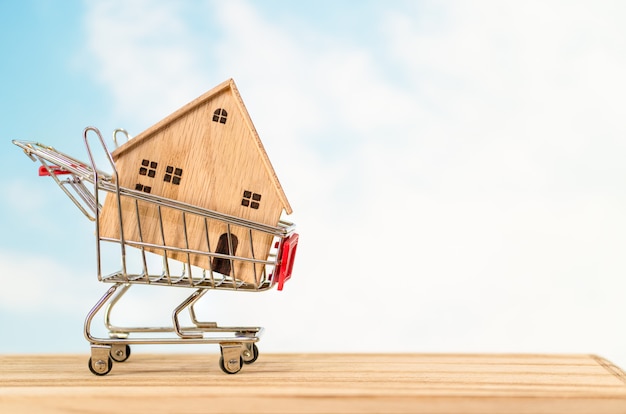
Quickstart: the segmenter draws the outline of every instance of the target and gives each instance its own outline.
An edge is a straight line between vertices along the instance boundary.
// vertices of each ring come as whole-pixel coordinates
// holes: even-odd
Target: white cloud
[[[440,27],[427,31],[413,25],[415,15],[390,15],[386,24],[394,58],[408,71],[416,75],[407,77],[422,94],[426,95],[449,120],[466,129],[464,137],[493,139],[492,134],[513,133],[512,138],[524,138],[531,146],[543,146],[558,143],[560,151],[577,151],[573,154],[579,156],[586,149],[577,147],[584,134],[623,133],[625,129],[612,118],[620,112],[614,104],[623,101],[626,82],[617,73],[626,64],[622,36],[616,35],[621,29],[620,17],[625,12],[619,3],[612,3],[617,10],[613,10],[604,3],[593,5],[587,2],[490,2],[468,3],[461,2],[445,8],[446,22]],[[606,120],[612,120],[607,129]],[[548,147],[549,152],[558,149]]]
[[[388,46],[383,53],[357,41],[320,32],[312,43],[315,24],[302,18],[303,32],[264,19],[250,2],[219,2],[206,9],[220,26],[219,45],[196,50],[180,14],[170,3],[145,7],[122,2],[113,7],[105,3],[96,5],[89,14],[90,44],[99,66],[98,78],[110,86],[122,111],[155,121],[164,107],[155,104],[151,88],[159,83],[159,94],[179,103],[204,91],[206,77],[194,64],[211,62],[213,76],[234,77],[296,211],[293,217],[303,234],[290,295],[250,299],[250,303],[265,307],[271,325],[285,324],[324,333],[305,344],[294,344],[293,329],[271,333],[281,340],[269,343],[278,350],[287,343],[314,350],[343,346],[382,349],[480,350],[480,346],[519,351],[540,349],[547,336],[555,350],[568,351],[600,347],[626,361],[617,349],[599,346],[607,342],[624,345],[624,337],[610,332],[614,315],[624,312],[618,296],[624,266],[619,259],[626,222],[622,217],[626,201],[623,190],[624,125],[620,118],[626,87],[622,74],[626,66],[622,3],[498,2],[432,3],[433,24],[423,9],[386,9],[377,28]],[[391,345],[385,335],[357,344],[349,342],[351,334],[373,328],[401,338]],[[246,314],[245,303],[224,314]],[[126,59],[134,61],[132,73],[126,71]],[[564,327],[558,336],[552,328],[557,323]],[[164,37],[153,35],[162,24]]]
[[[0,308],[11,313],[15,316],[25,313],[67,313],[86,308],[90,298],[85,295],[89,281],[81,270],[69,264],[61,263],[53,258],[19,252],[0,251],[0,273],[2,277],[2,287],[0,291]],[[94,274],[93,281],[97,280]]]
[[[85,70],[93,71],[97,80],[109,88],[113,97],[115,114],[134,126],[146,127],[194,98],[198,85],[207,85],[193,52],[188,46],[195,44],[193,36],[180,18],[182,3],[162,1],[137,1],[132,3],[115,0],[105,0],[89,3],[85,20],[87,53],[85,59],[93,60]]]

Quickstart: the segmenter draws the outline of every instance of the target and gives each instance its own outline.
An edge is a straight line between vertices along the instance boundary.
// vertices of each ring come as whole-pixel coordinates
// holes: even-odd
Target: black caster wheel
[[[131,347],[127,344],[122,345],[113,345],[111,349],[110,354],[111,358],[116,362],[124,362],[130,357],[131,353]]]
[[[106,361],[101,359],[97,360],[94,362],[90,356],[88,361],[88,365],[89,369],[94,375],[101,376],[108,374],[111,371],[113,363],[111,358],[109,356]]]
[[[259,355],[259,351],[257,345],[253,343],[251,348],[249,350],[246,346],[242,354],[243,362],[246,364],[250,364],[254,363],[257,359]]]
[[[223,356],[221,356],[219,361],[219,365],[222,371],[228,374],[234,374],[238,373],[241,369],[243,364],[243,358],[239,356],[239,363],[238,365],[236,360],[231,360],[227,362],[229,363],[225,363]]]

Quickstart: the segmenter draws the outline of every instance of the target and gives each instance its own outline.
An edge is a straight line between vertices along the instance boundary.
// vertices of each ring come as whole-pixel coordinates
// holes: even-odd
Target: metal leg
[[[94,317],[111,298],[115,293],[121,283],[117,283],[107,290],[107,291],[96,304],[89,312],[85,320],[84,329],[84,335],[87,340],[92,344],[100,344],[98,340],[91,334],[91,323]]]
[[[197,327],[201,329],[214,329],[218,326],[216,322],[202,322],[197,319],[195,311],[195,306],[200,298],[202,296],[208,291],[203,289],[203,292],[189,307],[190,318],[192,323]]]
[[[186,299],[178,306],[177,306],[173,312],[172,317],[174,327],[174,331],[179,337],[184,339],[193,338],[202,338],[203,336],[202,332],[182,332],[178,316],[182,310],[189,306],[191,306],[205,294],[207,290],[201,289],[197,289]]]
[[[124,338],[128,337],[129,331],[121,327],[117,327],[111,324],[111,313],[114,307],[125,293],[131,288],[131,284],[125,284],[121,290],[111,299],[105,309],[104,314],[104,322],[105,326],[109,333],[109,336],[113,338]]]

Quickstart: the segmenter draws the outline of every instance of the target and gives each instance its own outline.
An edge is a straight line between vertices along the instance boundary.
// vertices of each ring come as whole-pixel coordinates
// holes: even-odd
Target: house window
[[[158,167],[158,163],[156,161],[152,161],[147,159],[143,159],[140,166],[139,171],[139,175],[150,178],[154,178],[156,174],[156,171]],[[152,186],[150,186],[139,183],[135,184],[135,191],[141,191],[147,193],[151,193]]]
[[[135,187],[135,190],[140,191],[142,191],[146,193],[151,193],[151,187],[149,186],[145,186],[139,183],[137,183]]]
[[[245,190],[243,193],[243,197],[241,203],[241,205],[245,207],[249,207],[253,209],[259,209],[260,206],[261,194],[250,192],[252,191]]]
[[[167,166],[166,169],[166,173],[164,176],[164,181],[169,183],[170,182],[175,185],[180,185],[180,183],[182,176],[183,170],[180,168],[171,166]]]
[[[154,178],[156,174],[156,168],[158,167],[158,163],[156,162],[145,159],[143,160],[142,161],[141,166],[139,170],[139,174],[145,176],[147,176],[151,178]]]
[[[212,119],[214,122],[218,122],[225,125],[227,118],[228,115],[226,110],[222,108],[219,108],[214,111],[214,114]]]

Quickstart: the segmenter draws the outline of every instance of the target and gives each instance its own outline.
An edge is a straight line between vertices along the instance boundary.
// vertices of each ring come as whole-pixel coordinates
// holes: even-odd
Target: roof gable
[[[291,214],[292,210],[276,174],[244,104],[233,80],[229,79],[189,103],[141,133],[118,148],[112,153],[113,159],[116,161],[125,154],[130,152],[137,146],[148,142],[169,125],[191,114],[197,109],[218,96],[225,93],[230,95],[235,103],[247,130],[250,132],[242,137],[237,137],[237,139],[253,139],[253,146],[267,173],[270,178],[276,195],[280,201],[286,213]]]

